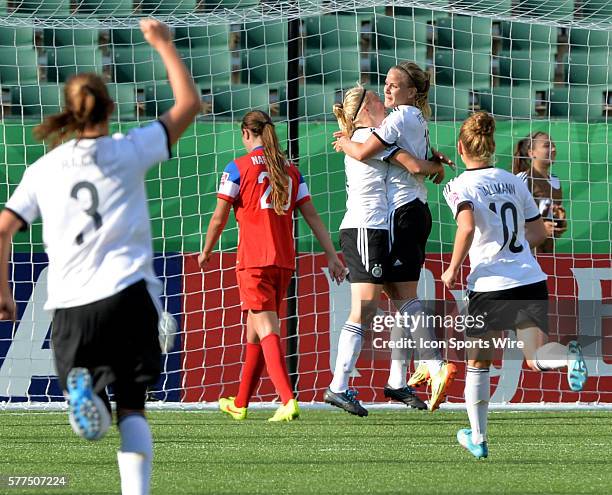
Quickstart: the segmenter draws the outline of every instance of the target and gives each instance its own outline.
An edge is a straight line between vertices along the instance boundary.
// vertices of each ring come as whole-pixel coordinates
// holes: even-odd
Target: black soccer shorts
[[[348,280],[352,283],[362,283],[383,284],[385,277],[385,268],[388,262],[389,243],[388,238],[388,231],[382,229],[350,228],[340,230],[340,244],[345,261],[349,271]]]
[[[161,352],[158,335],[158,314],[144,281],[140,281],[112,296],[92,303],[76,307],[56,309],[53,320],[52,341],[58,377],[63,390],[67,389],[67,375],[73,367],[85,367],[91,372],[94,392],[103,396],[105,387],[111,383],[118,407],[129,409],[144,409],[146,387],[157,382],[161,369]]]
[[[385,282],[406,282],[419,280],[421,270],[425,261],[427,240],[432,230],[432,219],[428,204],[416,199],[392,211],[390,218],[390,236],[391,246]]]
[[[529,321],[546,333],[549,331],[548,316],[548,293],[546,281],[535,283],[503,290],[487,292],[468,291],[468,314],[483,322],[485,324],[466,328],[466,335],[474,337],[481,335],[488,331],[512,330]]]

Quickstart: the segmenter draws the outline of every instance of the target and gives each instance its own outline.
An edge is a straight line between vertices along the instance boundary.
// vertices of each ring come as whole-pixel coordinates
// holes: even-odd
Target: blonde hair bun
[[[496,124],[493,116],[485,111],[480,111],[474,113],[465,120],[461,127],[459,138],[464,147],[466,154],[477,161],[484,162],[490,162],[494,154],[496,146],[494,136]]]

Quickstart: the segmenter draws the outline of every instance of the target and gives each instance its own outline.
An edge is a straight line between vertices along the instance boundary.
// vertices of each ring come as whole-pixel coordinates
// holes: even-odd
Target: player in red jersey
[[[328,257],[330,275],[339,283],[344,279],[345,267],[339,259],[329,235],[311,201],[307,186],[298,169],[286,159],[280,148],[274,125],[269,116],[261,111],[251,111],[244,116],[241,126],[243,143],[248,153],[230,162],[221,177],[216,208],[207,230],[204,248],[199,257],[200,268],[204,269],[225,226],[232,206],[239,226],[239,234],[236,269],[242,309],[247,312],[247,352],[237,397],[220,398],[220,409],[238,420],[245,419],[249,401],[265,364],[269,375],[283,403],[269,421],[290,421],[299,417],[299,409],[291,387],[280,342],[279,310],[295,268],[295,254],[293,234],[293,209],[298,208]]]

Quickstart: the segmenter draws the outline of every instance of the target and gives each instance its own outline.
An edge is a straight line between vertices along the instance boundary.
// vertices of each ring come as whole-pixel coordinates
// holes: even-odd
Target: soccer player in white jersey
[[[355,398],[356,392],[348,389],[349,379],[361,350],[364,330],[368,328],[376,311],[389,268],[389,234],[387,188],[386,182],[390,167],[384,160],[386,151],[382,150],[370,158],[361,162],[349,156],[344,157],[347,185],[347,210],[340,226],[340,243],[349,271],[352,298],[350,314],[340,333],[337,356],[333,379],[324,396],[325,402],[343,409],[352,414],[366,417],[367,411]],[[381,124],[385,116],[384,106],[376,94],[359,86],[346,91],[343,103],[334,105],[333,110],[343,134],[355,142],[365,142]],[[404,167],[430,175],[438,174],[443,178],[443,167],[440,163],[417,159],[403,150],[393,149],[393,159],[398,168]],[[404,387],[400,396],[394,397],[408,405],[421,409],[427,407],[410,388]]]
[[[580,345],[575,340],[566,345],[553,342],[547,343],[548,319],[548,295],[546,277],[529,249],[541,243],[545,236],[545,230],[540,213],[532,196],[520,178],[506,171],[493,167],[495,119],[485,112],[476,112],[462,124],[457,145],[458,152],[466,166],[466,171],[448,183],[444,191],[444,196],[458,224],[450,266],[442,275],[442,282],[450,289],[457,284],[462,263],[469,253],[471,269],[467,280],[468,298],[468,312],[478,323],[466,331],[466,338],[475,341],[475,349],[468,352],[468,363],[464,394],[471,428],[458,430],[458,442],[477,458],[488,457],[487,420],[490,386],[489,370],[491,363],[493,347],[491,339],[505,329],[516,329],[518,339],[523,342],[523,350],[529,368],[536,371],[566,369],[569,386],[572,391],[581,391],[588,376]]]
[[[144,415],[146,385],[155,384],[160,374],[161,354],[158,339],[158,305],[153,302],[159,295],[160,284],[153,271],[152,241],[145,186],[145,175],[152,166],[170,157],[170,148],[192,122],[200,107],[200,99],[192,79],[178,54],[166,24],[148,18],[139,23],[145,38],[163,59],[176,102],[157,122],[109,137],[109,122],[115,105],[101,77],[92,73],[76,74],[65,85],[65,107],[61,113],[48,117],[34,131],[39,139],[50,139],[55,147],[30,166],[0,215],[0,319],[16,319],[16,309],[8,281],[8,261],[13,234],[42,217],[44,245],[49,258],[47,309],[54,311],[52,337],[53,349],[58,378],[68,400],[70,423],[77,434],[89,440],[101,438],[110,424],[110,403],[104,387],[112,385],[117,408],[117,420],[121,441],[118,457],[122,494],[145,494],[149,492],[153,450],[151,433]]]
[[[424,309],[416,294],[421,270],[425,260],[425,248],[432,226],[431,214],[427,204],[427,192],[424,181],[427,174],[401,167],[390,166],[386,182],[391,248],[389,269],[386,275],[385,291],[394,302],[400,314],[408,316],[422,314]],[[388,147],[405,150],[416,158],[426,161],[430,147],[427,120],[431,113],[428,98],[430,75],[413,62],[402,62],[389,70],[385,83],[385,106],[393,110],[363,144],[341,136],[335,144],[337,149],[358,160],[365,160]],[[455,365],[443,361],[437,347],[426,345],[419,348],[419,365],[410,380],[406,382],[408,359],[392,359],[390,373],[385,395],[397,400],[409,386],[417,386],[426,382],[431,384],[430,410],[436,410],[445,398],[446,391],[452,382],[456,373]],[[432,328],[409,328],[412,337],[417,343],[430,342],[436,339]],[[400,338],[408,329],[395,328],[393,332],[394,341]]]

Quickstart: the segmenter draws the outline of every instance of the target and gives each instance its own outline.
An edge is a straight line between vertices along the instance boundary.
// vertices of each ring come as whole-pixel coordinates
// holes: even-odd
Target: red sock
[[[246,355],[245,362],[242,369],[242,375],[239,387],[239,390],[234,402],[236,407],[247,407],[258,382],[264,366],[264,361],[261,344],[247,343],[246,348]]]
[[[290,400],[294,398],[286,366],[284,354],[281,348],[280,342],[280,338],[277,334],[273,333],[261,340],[261,345],[268,373],[276,389],[280,396],[282,403],[285,404]]]

